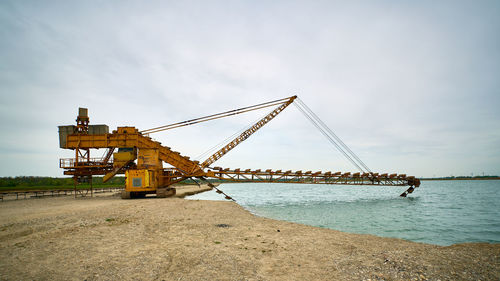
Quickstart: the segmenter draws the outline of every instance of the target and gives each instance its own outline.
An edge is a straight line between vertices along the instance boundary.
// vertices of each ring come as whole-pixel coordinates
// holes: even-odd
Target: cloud
[[[61,175],[56,158],[71,154],[58,148],[57,125],[73,124],[78,106],[88,107],[92,123],[105,123],[112,127],[130,125],[143,129],[297,94],[372,168],[423,176],[457,174],[479,170],[492,174],[500,174],[498,143],[500,94],[500,72],[499,5],[496,1],[399,2],[273,1],[209,1],[156,2],[68,1],[3,1],[0,6],[0,99],[1,152],[9,160],[3,162],[0,175]],[[354,168],[337,160],[338,155],[294,108],[290,108],[220,161],[229,167],[274,168],[338,170]],[[261,116],[264,112],[158,135],[159,140],[190,156],[195,156]],[[35,152],[39,154],[26,166],[24,155]]]

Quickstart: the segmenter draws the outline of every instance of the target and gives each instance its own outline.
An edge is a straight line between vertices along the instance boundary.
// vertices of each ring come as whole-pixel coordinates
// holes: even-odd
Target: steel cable
[[[297,98],[299,104],[303,106],[317,122],[330,133],[345,150],[367,171],[371,173],[371,171],[368,167],[351,149],[333,132],[316,114],[299,98]]]
[[[195,124],[212,120],[230,116],[247,112],[260,109],[277,105],[285,102],[291,98],[286,98],[273,101],[250,106],[228,111],[197,118],[175,123],[153,128],[140,131],[144,134],[149,134],[161,131]]]
[[[214,146],[195,158],[196,160],[200,160],[200,161],[208,155],[210,155],[221,148],[225,145],[231,140],[235,138],[237,136],[241,134],[245,131],[252,127],[257,121],[261,120],[264,116],[268,115],[268,112],[261,117],[250,123],[250,125],[247,125],[240,130],[233,134]]]
[[[311,117],[304,109],[300,107],[300,104],[296,103],[295,104],[296,106],[313,125],[334,145],[338,150],[340,152],[356,167],[362,172],[366,172],[344,151],[344,150],[338,143],[334,141],[330,135]]]

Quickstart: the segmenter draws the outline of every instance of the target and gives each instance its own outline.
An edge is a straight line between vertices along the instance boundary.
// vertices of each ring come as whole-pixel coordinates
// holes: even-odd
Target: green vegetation
[[[53,177],[19,176],[21,177],[0,177],[0,192],[5,191],[18,191],[41,190],[51,190],[74,189],[73,177],[58,178]],[[92,184],[93,188],[105,188],[124,187],[125,183],[125,177],[121,176],[114,177],[104,184],[102,181],[102,177],[96,177],[98,176],[92,178]],[[195,185],[196,183],[192,179],[187,179],[175,185]],[[77,189],[90,189],[90,183],[81,183],[77,185]],[[209,182],[216,183],[222,182],[220,180],[214,179],[209,179]],[[196,181],[202,185],[204,182],[200,180]]]
[[[425,178],[421,178],[421,180],[500,180],[500,177],[496,175],[491,176],[489,175],[485,176],[455,176],[443,177]]]
[[[49,190],[70,189],[74,189],[73,178],[69,177],[65,178],[41,177],[25,176],[20,177],[0,177],[0,191],[23,190]],[[124,186],[125,181],[125,177],[115,177],[111,179],[106,183],[102,183],[102,177],[93,177],[92,182],[93,188],[103,188],[120,187]],[[78,189],[86,189],[90,188],[90,183],[82,183],[77,186]]]

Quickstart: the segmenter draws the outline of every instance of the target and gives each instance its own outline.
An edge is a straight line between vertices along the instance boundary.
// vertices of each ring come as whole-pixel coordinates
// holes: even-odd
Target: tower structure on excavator
[[[117,174],[125,174],[125,189],[122,193],[122,198],[144,197],[148,194],[155,194],[159,197],[167,197],[176,194],[172,185],[189,178],[205,181],[228,199],[233,199],[210,183],[207,178],[236,182],[267,182],[356,185],[378,185],[409,186],[401,196],[405,197],[421,184],[415,177],[400,174],[374,173],[296,96],[286,98],[277,100],[215,114],[141,131],[134,127],[119,127],[110,133],[107,125],[89,125],[88,110],[80,107],[75,125],[59,126],[60,148],[75,150],[75,158],[60,159],[60,168],[64,169],[64,174],[73,176],[75,185],[80,182],[92,182],[92,176],[103,175],[103,182],[107,181]],[[265,125],[296,100],[300,102],[298,108],[360,171],[355,173],[345,172],[298,171],[235,169],[212,167],[212,164],[222,157]],[[152,139],[149,134],[230,116],[269,107],[275,107],[268,114],[245,130],[202,162],[196,161]],[[90,158],[91,149],[107,149],[103,157]],[[164,168],[163,163],[170,164],[170,168]]]

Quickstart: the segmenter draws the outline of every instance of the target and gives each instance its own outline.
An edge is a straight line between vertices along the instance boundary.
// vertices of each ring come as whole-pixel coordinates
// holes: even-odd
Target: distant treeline
[[[63,187],[73,186],[73,178],[71,177],[66,178],[46,177],[24,176],[17,177],[0,177],[0,187],[32,187],[45,186]],[[115,177],[111,179],[105,183],[102,182],[102,177],[93,177],[92,180],[93,185],[112,185],[119,186],[124,185],[125,181],[125,177]]]
[[[74,183],[72,177],[63,178],[53,177],[20,176],[18,177],[0,177],[0,187],[7,187],[12,188],[21,187],[19,188],[26,187],[72,187]],[[117,176],[112,178],[104,184],[102,178],[97,176],[92,178],[92,184],[95,186],[124,186],[125,182],[125,177],[121,176]],[[193,180],[187,179],[182,182],[184,184],[196,184]],[[213,183],[218,183],[222,181],[215,179],[209,179],[209,181]],[[195,180],[199,183],[204,183],[200,180]]]
[[[444,177],[426,178],[422,178],[422,180],[499,180],[500,178],[499,176],[495,175],[492,176],[488,175],[486,176],[454,176]]]

